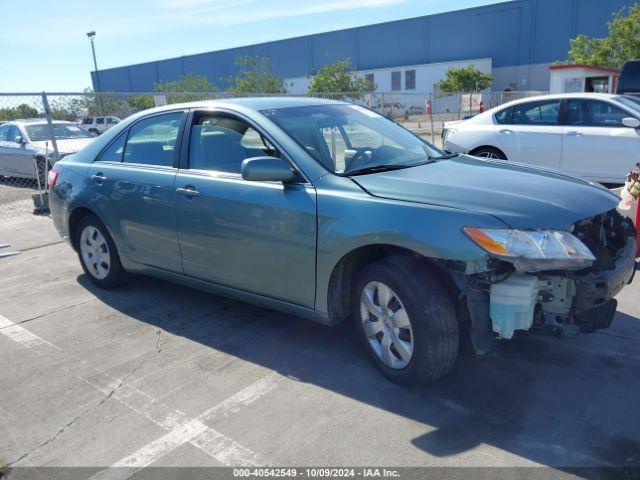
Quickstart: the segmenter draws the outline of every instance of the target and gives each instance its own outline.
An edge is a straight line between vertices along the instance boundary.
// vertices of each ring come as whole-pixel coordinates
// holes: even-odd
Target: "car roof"
[[[30,118],[28,119],[20,119],[12,120],[5,123],[20,124],[25,125],[34,124],[47,123],[47,118]],[[52,123],[55,124],[71,124],[75,122],[60,120],[53,120]]]
[[[144,112],[149,113],[157,112],[179,108],[205,108],[218,106],[223,107],[241,107],[255,111],[294,107],[318,105],[338,105],[347,104],[346,102],[310,97],[288,96],[265,96],[261,97],[252,97],[230,98],[189,102],[180,104],[171,104],[154,108]]]
[[[587,98],[607,100],[613,100],[621,95],[615,94],[599,93],[581,92],[576,93],[548,94],[544,94],[526,97],[510,101],[499,106],[516,105],[525,102],[543,100],[556,100],[578,98],[582,99]]]
[[[575,93],[549,94],[543,94],[516,99],[499,105],[488,110],[483,114],[493,114],[503,109],[524,103],[542,100],[546,100],[579,99],[584,99],[615,100],[623,95],[617,94],[600,93],[580,92]]]

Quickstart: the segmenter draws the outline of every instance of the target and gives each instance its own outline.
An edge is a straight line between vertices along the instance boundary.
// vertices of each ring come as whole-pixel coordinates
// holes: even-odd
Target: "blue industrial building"
[[[494,75],[493,90],[549,90],[549,64],[566,58],[570,39],[581,33],[591,36],[604,36],[607,31],[606,25],[614,12],[634,4],[636,0],[516,0],[475,8],[341,30],[127,66],[99,71],[101,91],[153,92],[155,83],[175,80],[188,73],[206,76],[212,82],[224,89],[224,79],[237,74],[235,62],[238,56],[269,57],[273,73],[287,80],[291,92],[304,92],[310,75],[326,64],[348,58],[360,75],[369,75],[378,86],[379,91],[406,91],[429,92],[450,65],[474,64]],[[97,90],[96,73],[92,72],[93,86]]]

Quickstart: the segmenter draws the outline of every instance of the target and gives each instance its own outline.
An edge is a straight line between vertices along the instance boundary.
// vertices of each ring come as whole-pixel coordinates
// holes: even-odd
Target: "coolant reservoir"
[[[493,331],[497,333],[501,338],[508,339],[512,338],[515,330],[528,330],[533,322],[534,311],[538,294],[538,277],[531,275],[514,274],[500,282],[490,285],[490,315]]]

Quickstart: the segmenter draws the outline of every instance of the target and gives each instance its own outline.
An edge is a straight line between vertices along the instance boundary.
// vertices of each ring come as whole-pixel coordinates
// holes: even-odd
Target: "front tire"
[[[458,322],[454,306],[445,288],[436,275],[425,265],[407,255],[395,255],[375,262],[364,268],[356,280],[353,310],[359,335],[374,362],[384,375],[392,381],[404,385],[413,385],[430,382],[444,376],[454,364],[457,357],[459,342]]]
[[[128,279],[128,275],[122,266],[112,237],[99,219],[93,215],[85,215],[79,222],[76,229],[76,245],[81,265],[85,273],[95,285],[101,288],[110,289],[123,285]]]

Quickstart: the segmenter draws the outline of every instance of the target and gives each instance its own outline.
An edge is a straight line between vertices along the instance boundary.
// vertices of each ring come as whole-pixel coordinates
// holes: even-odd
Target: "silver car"
[[[36,160],[38,164],[38,170],[43,177],[45,169],[45,158],[50,168],[55,162],[49,127],[45,119],[28,119],[11,121],[0,125],[0,177],[10,177],[36,179]],[[72,122],[60,121],[53,121],[53,128],[59,153],[61,157],[78,151],[93,140],[92,136]]]

